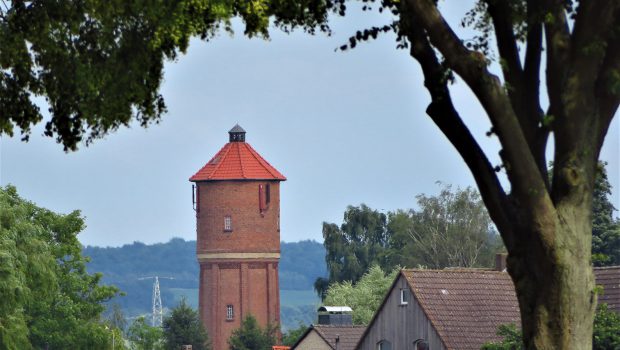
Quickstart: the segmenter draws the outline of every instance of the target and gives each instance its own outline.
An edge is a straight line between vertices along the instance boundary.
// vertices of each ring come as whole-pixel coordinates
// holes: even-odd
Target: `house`
[[[292,347],[291,350],[354,350],[362,334],[367,326],[349,325],[322,325],[312,325]]]
[[[496,333],[499,325],[512,323],[520,325],[520,317],[518,304],[512,281],[506,272],[480,269],[460,269],[428,270],[403,270],[395,280],[379,309],[362,335],[356,349],[363,350],[470,350],[479,349],[485,342],[500,340]],[[599,297],[599,301],[609,304],[610,309],[620,312],[620,266],[595,269],[596,282],[603,287],[603,292]]]
[[[312,325],[300,338],[292,347],[292,350],[353,350],[367,326],[352,325],[352,308],[345,306],[323,306],[318,309],[318,325]]]
[[[598,299],[599,303],[606,303],[610,309],[620,314],[620,266],[612,266],[610,267],[598,267],[594,268],[596,284],[603,287],[603,292],[599,294]]]
[[[497,339],[496,330],[499,324],[520,323],[519,310],[513,285],[507,273],[489,270],[466,269],[428,270],[402,270],[396,279],[379,309],[361,338],[357,349],[371,350],[446,349],[479,349],[484,342]]]

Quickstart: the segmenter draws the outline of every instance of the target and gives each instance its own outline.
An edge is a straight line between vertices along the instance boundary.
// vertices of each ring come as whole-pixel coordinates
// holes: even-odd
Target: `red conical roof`
[[[264,159],[263,159],[247,142],[228,142],[204,167],[203,167],[188,180],[193,182],[202,181],[233,180],[276,180],[283,181],[287,178],[279,172]]]

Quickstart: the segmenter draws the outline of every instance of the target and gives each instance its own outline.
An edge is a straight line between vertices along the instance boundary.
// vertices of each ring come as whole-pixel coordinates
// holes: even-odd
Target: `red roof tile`
[[[444,342],[448,349],[479,349],[486,341],[497,341],[501,338],[496,333],[499,325],[513,323],[520,328],[520,313],[513,283],[508,273],[490,270],[474,269],[415,270],[402,270],[402,274],[406,279],[416,298]],[[599,302],[608,304],[611,310],[620,311],[620,265],[594,269],[596,284],[604,286],[603,294],[599,296]]]
[[[344,350],[353,350],[367,326],[353,325],[312,325],[312,327],[333,349]],[[337,347],[336,340],[338,338],[338,345]]]
[[[513,323],[520,327],[520,313],[512,281],[507,273],[487,270],[461,269],[448,270],[403,270],[402,273],[407,280],[414,295],[444,342],[448,349],[478,349],[487,341],[500,340],[496,334],[498,325]]]
[[[203,167],[188,180],[195,182],[200,181],[235,180],[274,180],[283,181],[287,178],[279,172],[264,159],[246,142],[229,142]]]
[[[620,266],[611,266],[609,267],[598,267],[594,268],[595,278],[596,276],[596,284],[603,286],[602,294],[599,294],[598,299],[599,303],[604,303],[608,304],[610,310],[613,310],[620,313]]]

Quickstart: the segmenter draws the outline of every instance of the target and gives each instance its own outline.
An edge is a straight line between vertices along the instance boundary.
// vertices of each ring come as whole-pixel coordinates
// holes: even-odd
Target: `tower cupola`
[[[245,142],[245,136],[246,132],[242,127],[237,124],[228,132],[229,134],[229,142]]]

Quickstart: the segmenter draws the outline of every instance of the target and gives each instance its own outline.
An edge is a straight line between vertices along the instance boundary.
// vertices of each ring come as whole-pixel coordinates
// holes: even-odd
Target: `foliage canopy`
[[[60,349],[75,348],[79,349],[104,348],[111,340],[111,332],[105,328],[101,315],[105,308],[103,303],[116,295],[118,290],[114,287],[100,285],[101,274],[90,275],[86,271],[86,258],[81,255],[81,246],[76,236],[85,226],[78,210],[66,215],[58,214],[38,206],[21,198],[14,187],[0,188],[0,296],[0,347],[10,349],[24,349],[39,348]]]
[[[344,222],[340,227],[332,223],[323,223],[324,245],[327,253],[325,257],[329,272],[329,280],[319,278],[315,284],[315,290],[320,293],[326,290],[329,283],[350,281],[354,284],[374,265],[380,266],[383,270],[390,271],[397,266],[414,267],[422,266],[438,269],[448,267],[492,267],[495,253],[503,247],[479,195],[473,188],[460,189],[445,185],[437,196],[417,195],[418,209],[392,211],[386,215],[370,208],[363,204],[358,207],[348,206],[344,214]]]
[[[353,311],[352,317],[354,324],[361,325],[367,325],[379,307],[394,280],[399,272],[400,268],[395,268],[389,274],[385,274],[379,266],[374,265],[361,278],[354,286],[350,281],[338,282],[331,284],[328,288],[324,302],[325,305],[343,305],[350,306]]]
[[[248,315],[245,319],[242,320],[241,327],[233,331],[231,336],[228,341],[231,350],[270,350],[274,344],[276,344],[276,329],[272,324],[264,328],[260,327],[256,319],[252,315]]]
[[[164,318],[163,325],[164,347],[166,349],[173,350],[180,349],[182,345],[192,345],[192,349],[201,350],[211,350],[211,345],[206,330],[200,319],[197,311],[192,309],[183,298],[176,307],[172,309],[169,315]]]

